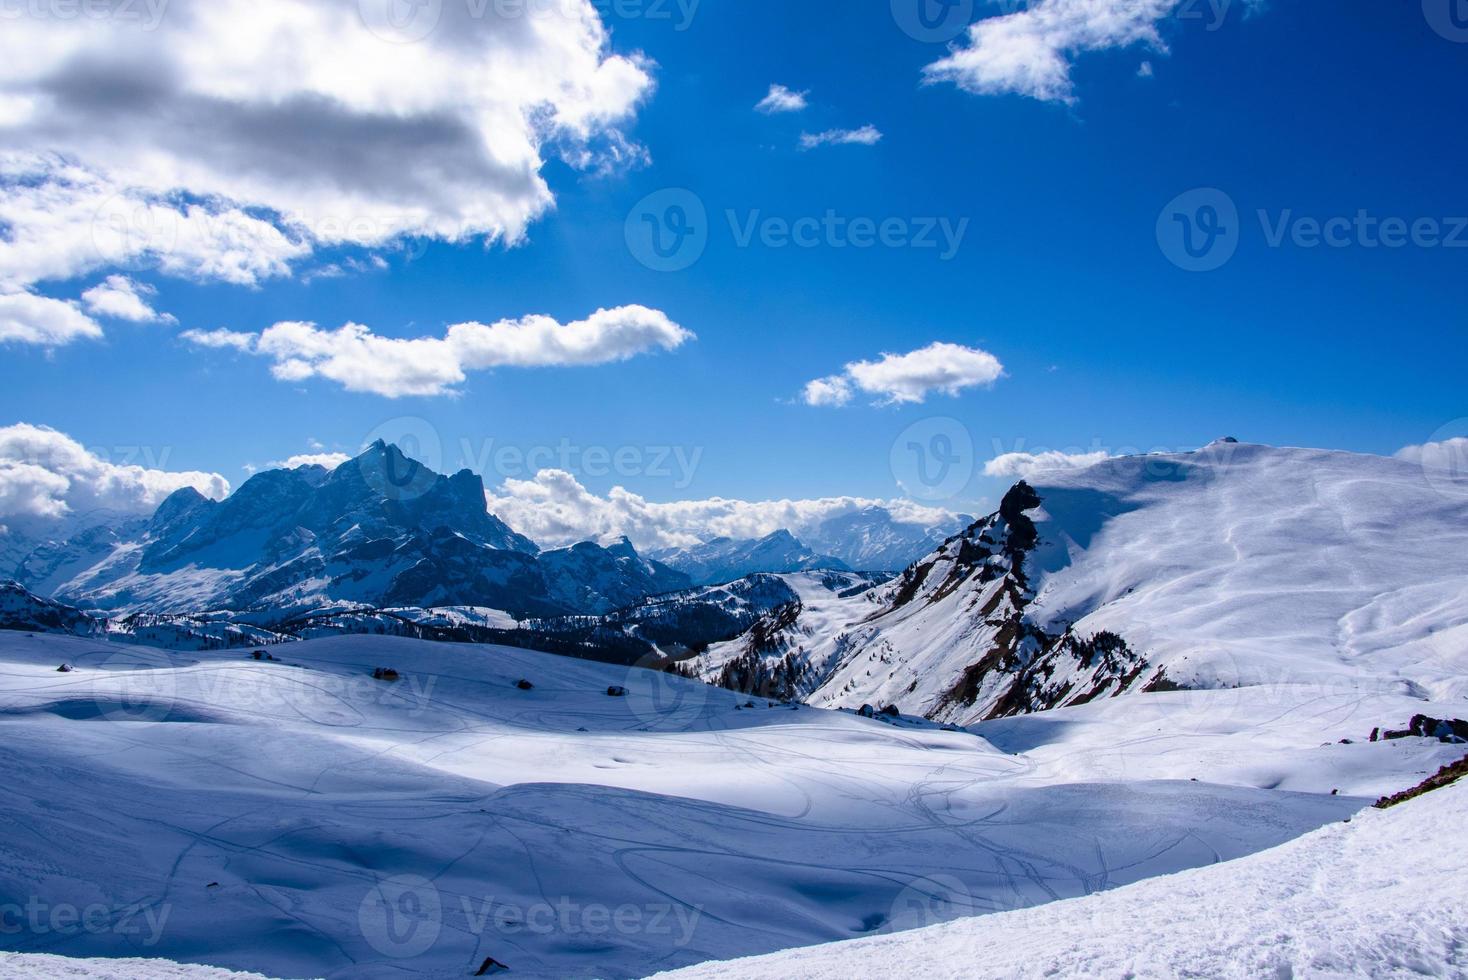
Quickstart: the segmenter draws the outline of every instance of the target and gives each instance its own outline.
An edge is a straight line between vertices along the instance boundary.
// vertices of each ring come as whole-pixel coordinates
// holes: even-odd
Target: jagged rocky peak
[[[166,533],[168,528],[179,522],[193,519],[202,511],[206,511],[217,503],[206,497],[193,487],[184,487],[174,492],[161,503],[151,518],[150,529],[155,535]]]

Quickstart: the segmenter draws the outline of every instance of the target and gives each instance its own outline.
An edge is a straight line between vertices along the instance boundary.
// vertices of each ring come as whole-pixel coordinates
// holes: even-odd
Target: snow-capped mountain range
[[[285,614],[342,603],[388,606],[478,605],[529,615],[604,612],[651,594],[688,586],[687,576],[641,557],[626,541],[609,549],[588,543],[545,553],[486,510],[482,478],[466,470],[450,477],[436,474],[403,455],[397,447],[380,442],[332,471],[318,466],[262,471],[224,500],[215,502],[186,487],[166,499],[148,521],[96,526],[67,542],[43,544],[19,562],[15,577],[32,590],[86,608],[137,611],[267,610]]]
[[[696,662],[699,675],[713,682],[743,684],[824,707],[892,706],[936,720],[964,724],[1126,694],[1274,682],[1348,683],[1457,701],[1468,693],[1468,484],[1426,479],[1420,467],[1393,458],[1218,442],[1196,453],[1118,458],[1084,469],[1050,473],[1012,488],[997,513],[975,524],[886,585],[855,596],[799,586],[800,602],[774,612],[742,638],[714,646]]]
[[[838,571],[850,570],[846,563],[832,555],[818,555],[785,529],[756,540],[739,540],[728,538],[718,538],[690,548],[660,550],[652,553],[651,557],[690,576],[695,585],[727,583],[751,574],[763,572],[792,572],[819,569]]]
[[[4,535],[6,564],[0,570],[35,593],[86,608],[123,612],[194,613],[208,610],[267,611],[288,615],[335,605],[492,607],[521,616],[599,615],[694,585],[723,584],[754,574],[861,568],[895,571],[962,526],[906,524],[879,506],[831,520],[809,529],[831,552],[818,553],[784,529],[759,540],[715,539],[699,546],[640,555],[627,538],[606,546],[590,542],[545,552],[486,510],[483,480],[470,471],[441,476],[404,455],[397,447],[380,442],[333,470],[314,465],[260,472],[221,502],[186,488],[165,499],[151,518],[101,512],[75,516],[57,525]]]

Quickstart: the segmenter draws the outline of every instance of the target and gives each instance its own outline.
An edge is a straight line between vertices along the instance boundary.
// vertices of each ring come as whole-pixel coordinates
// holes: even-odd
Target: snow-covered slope
[[[1127,693],[1274,684],[1339,685],[1457,701],[1468,695],[1468,482],[1427,481],[1419,467],[1395,459],[1331,452],[1244,445],[1222,441],[1193,454],[1117,458],[1089,468],[1044,475],[1011,490],[1000,510],[913,566],[892,584],[810,621],[765,624],[759,655],[797,680],[797,692],[813,704],[849,707],[889,704],[939,720],[964,723]],[[732,659],[750,656],[749,637],[712,649],[700,665],[701,676],[716,679]]]
[[[288,977],[467,976],[493,957],[518,976],[622,976],[913,927],[912,903],[937,887],[963,915],[1030,906],[1254,853],[1345,817],[1378,796],[1413,784],[1457,747],[1417,738],[1317,748],[1323,731],[1342,738],[1429,708],[1404,695],[1326,694],[1239,709],[1226,691],[1158,694],[1151,718],[1111,701],[985,726],[979,734],[781,705],[659,674],[503,649],[356,636],[275,647],[276,662],[237,653],[170,654],[73,638],[0,633],[0,760],[8,796],[0,894],[29,900],[47,916],[3,939],[11,951],[89,956],[153,956]],[[394,668],[397,680],[373,679],[375,668]]]
[[[656,559],[690,576],[696,586],[725,583],[757,573],[788,573],[819,569],[846,571],[849,567],[837,557],[818,554],[803,544],[788,531],[782,530],[758,540],[737,540],[729,538],[718,538],[690,548],[670,549],[654,553]]]
[[[1139,883],[1102,894],[911,931],[660,974],[660,980],[764,980],[775,977],[840,980],[861,976],[916,976],[943,978],[1207,977],[1211,978],[1314,977],[1409,978],[1468,976],[1468,854],[1458,841],[1458,830],[1468,818],[1468,785],[1459,784],[1388,811],[1369,811],[1273,849],[1235,861]],[[949,918],[940,895],[913,903],[918,917]]]
[[[82,636],[103,635],[107,628],[107,620],[92,617],[72,607],[36,596],[14,581],[0,580],[0,630],[32,631],[66,633]]]

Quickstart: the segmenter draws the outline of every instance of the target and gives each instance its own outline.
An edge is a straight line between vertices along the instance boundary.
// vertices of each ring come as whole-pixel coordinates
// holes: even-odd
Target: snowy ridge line
[[[1468,525],[1468,481],[1432,476],[1405,460],[1318,450],[1283,449],[1221,441],[1194,453],[1115,458],[1083,468],[1036,474],[1012,488],[996,513],[968,528],[888,585],[861,596],[806,596],[794,621],[763,624],[757,651],[745,638],[712,646],[695,664],[697,675],[714,683],[730,674],[771,680],[777,693],[824,707],[896,706],[904,713],[961,725],[1108,698],[1175,691],[1303,684],[1325,693],[1395,691],[1427,700],[1460,701],[1468,695]]]

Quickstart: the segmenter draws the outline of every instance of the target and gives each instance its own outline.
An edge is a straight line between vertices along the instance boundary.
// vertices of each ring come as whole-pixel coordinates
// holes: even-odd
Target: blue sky
[[[924,419],[954,418],[973,440],[972,479],[933,502],[975,508],[1010,481],[980,473],[985,460],[1006,451],[1188,449],[1227,434],[1254,441],[1387,453],[1428,439],[1462,415],[1468,231],[1449,220],[1468,213],[1461,166],[1468,153],[1468,43],[1435,29],[1419,4],[1299,4],[1185,6],[1157,23],[1166,52],[1144,42],[1073,54],[1070,101],[965,91],[950,82],[922,83],[946,47],[907,36],[886,4],[701,0],[689,19],[669,0],[670,19],[603,14],[615,53],[651,58],[656,88],[622,129],[650,157],[645,166],[576,169],[547,152],[542,174],[555,201],[516,245],[417,241],[407,248],[322,247],[284,274],[244,286],[145,267],[126,270],[177,323],[138,324],[98,317],[106,336],[57,345],[13,343],[0,347],[4,421],[49,425],[104,453],[144,445],[163,469],[217,471],[238,484],[242,468],[312,451],[354,451],[370,433],[428,425],[442,441],[444,467],[460,465],[463,448],[551,446],[681,448],[694,472],[576,473],[598,495],[619,484],[649,498],[899,497],[892,447]],[[660,311],[698,339],[608,365],[473,370],[453,395],[384,398],[323,379],[278,380],[264,357],[185,343],[182,330],[257,332],[279,321],[310,321],[329,331],[353,320],[386,337],[440,337],[448,324],[545,314],[564,324],[631,303]],[[803,387],[852,363],[919,350],[937,341],[985,351],[1004,365],[999,380],[901,405],[860,390],[844,407],[805,405]],[[779,247],[738,241],[737,226],[756,219],[899,220],[906,232],[964,228],[958,247]],[[696,264],[676,272],[647,269],[628,246],[626,227],[640,201],[671,188],[690,190],[707,212],[706,246]],[[1168,202],[1199,188],[1217,188],[1238,211],[1231,257],[1214,271],[1188,272],[1170,259]],[[1417,244],[1373,248],[1354,224],[1340,247],[1314,246],[1294,220],[1357,217],[1419,223]],[[880,142],[800,148],[801,134],[876,127]],[[805,110],[767,115],[753,109],[775,83],[807,93]],[[111,269],[36,285],[48,297],[75,299]],[[316,279],[309,270],[374,254],[386,267]],[[1433,245],[1428,220],[1462,247]],[[1269,230],[1284,220],[1285,240],[1272,246]]]

